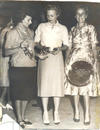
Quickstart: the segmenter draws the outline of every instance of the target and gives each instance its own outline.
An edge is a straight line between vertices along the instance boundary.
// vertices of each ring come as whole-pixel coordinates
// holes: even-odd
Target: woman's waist
[[[73,41],[73,45],[76,46],[89,46],[90,47],[92,45],[91,42],[85,41]]]
[[[25,56],[21,55],[23,56],[19,55],[21,56],[15,55],[13,55],[10,61],[12,66],[17,66],[26,67],[30,66],[28,67],[32,66],[36,66],[36,62],[35,58],[32,58],[32,60],[29,56]]]
[[[41,45],[46,47],[49,48],[50,52],[51,51],[56,48],[60,48],[62,45],[61,44],[57,45],[53,44],[54,43],[50,44],[41,43]]]
[[[25,63],[27,64],[23,63],[21,63],[11,62],[11,67],[22,67],[26,68],[31,67],[36,67],[36,63],[29,64]]]
[[[83,45],[79,44],[81,45],[74,44],[72,47],[73,49],[77,49],[86,50],[91,50],[92,48],[93,47],[89,44],[90,45]]]

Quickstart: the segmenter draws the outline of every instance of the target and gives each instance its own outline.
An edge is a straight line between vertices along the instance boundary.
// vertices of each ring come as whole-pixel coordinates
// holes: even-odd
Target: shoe
[[[18,123],[24,130],[25,126],[25,125],[23,121],[19,121]]]
[[[24,124],[28,125],[32,125],[32,122],[31,122],[27,120],[23,120]]]
[[[13,110],[13,107],[9,104],[7,102],[6,108],[9,110]]]
[[[60,124],[60,120],[59,113],[58,112],[54,112],[54,122],[56,125]]]
[[[84,125],[90,125],[90,121],[86,122],[84,122]]]
[[[75,114],[74,118],[72,119],[76,122],[79,122],[80,120],[80,114]],[[76,118],[77,117],[79,118]]]
[[[79,122],[80,120],[80,113],[79,112],[75,112],[74,118],[72,119],[76,122]]]
[[[49,125],[50,121],[49,120],[48,112],[44,112],[43,117],[43,122],[45,125]]]
[[[40,107],[39,104],[32,104],[32,107]]]
[[[87,114],[89,116],[85,116],[84,126],[85,125],[90,125],[90,116],[91,115]],[[86,119],[86,117],[87,117],[87,118]],[[86,120],[87,119],[89,120]]]
[[[79,119],[74,118],[72,119],[76,122],[79,122],[81,120]]]

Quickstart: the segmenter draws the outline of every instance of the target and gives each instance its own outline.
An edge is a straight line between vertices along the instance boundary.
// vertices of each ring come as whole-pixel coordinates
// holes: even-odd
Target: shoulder
[[[17,32],[16,28],[15,28],[11,30],[7,33],[9,34],[13,34],[17,33]]]
[[[48,25],[48,22],[44,22],[46,23],[40,23],[37,28],[36,31],[41,31],[45,29]]]
[[[42,28],[47,25],[47,22],[43,23],[40,23],[38,26],[38,28]]]
[[[87,25],[89,30],[91,31],[95,31],[95,29],[94,25],[90,24],[88,25]]]
[[[64,25],[59,23],[58,25],[61,30],[66,32],[67,31],[68,31],[67,27]]]
[[[94,25],[90,24],[86,25],[90,28],[95,28]]]
[[[18,35],[18,33],[16,27],[13,29],[12,29],[8,32],[7,33],[7,37],[17,37]]]

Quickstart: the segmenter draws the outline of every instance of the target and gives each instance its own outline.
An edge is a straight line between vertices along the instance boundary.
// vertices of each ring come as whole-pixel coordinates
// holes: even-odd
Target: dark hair
[[[19,22],[23,22],[22,21],[27,15],[31,17],[32,17],[31,12],[28,10],[23,10],[23,9],[19,11],[18,10],[17,14],[14,19],[15,24],[16,26]]]
[[[46,8],[45,8],[47,13],[48,10],[55,10],[57,15],[60,16],[61,12],[61,10],[59,6],[58,5],[49,4],[49,6],[48,4]]]
[[[76,12],[75,12],[76,14],[79,9],[83,9],[88,17],[88,7],[84,6],[79,6],[76,8]]]

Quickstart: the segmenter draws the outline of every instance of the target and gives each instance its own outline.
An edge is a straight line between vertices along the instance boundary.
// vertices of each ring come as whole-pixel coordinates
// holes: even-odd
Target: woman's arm
[[[18,52],[20,47],[16,47],[14,48],[5,48],[5,56],[9,56],[14,54]]]
[[[94,56],[97,60],[97,47],[96,49],[97,43],[98,43],[96,30],[94,26],[92,25],[90,25],[90,39],[92,46],[93,54],[94,52]]]
[[[6,37],[5,48],[5,56],[9,56],[14,54],[17,53],[20,47],[20,43],[17,43],[16,39],[18,39],[18,35],[16,31],[17,30],[13,30],[9,32],[8,32]]]
[[[71,52],[72,44],[72,40],[73,36],[72,38],[73,31],[73,27],[72,26],[71,30],[68,35],[68,45],[66,51],[65,60],[65,64],[69,62],[69,57]]]

